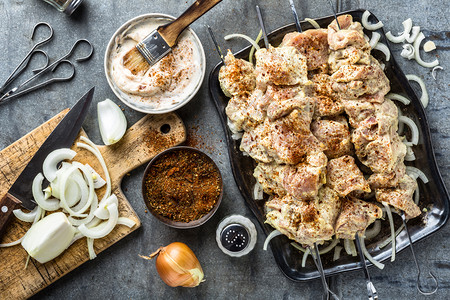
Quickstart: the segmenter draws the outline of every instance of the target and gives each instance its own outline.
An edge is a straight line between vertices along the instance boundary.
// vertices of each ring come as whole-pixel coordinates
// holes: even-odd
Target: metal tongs
[[[73,45],[69,52],[52,63],[49,64],[48,56],[46,52],[37,48],[43,45],[51,40],[53,36],[53,28],[47,23],[38,23],[33,27],[32,37],[33,39],[37,26],[45,26],[50,30],[50,34],[47,38],[40,42],[36,43],[3,84],[0,88],[0,92],[4,91],[27,67],[29,65],[30,61],[35,54],[40,53],[46,57],[46,64],[42,67],[32,72],[37,73],[22,83],[11,89],[0,97],[0,104],[6,101],[46,86],[53,83],[67,81],[71,80],[75,74],[75,66],[69,59],[74,53],[80,44],[87,44],[89,48],[88,53],[86,56],[75,58],[75,62],[82,62],[90,59],[93,53],[94,49],[92,45],[88,40],[84,39],[77,40]],[[64,65],[68,65],[71,71],[67,76],[59,77],[54,77],[30,87],[24,88],[30,83],[48,72],[54,72]]]
[[[439,284],[435,275],[430,271],[429,274],[428,278],[432,278],[435,285],[435,288],[429,292],[426,292],[421,289],[420,281],[421,271],[414,251],[413,246],[412,240],[408,230],[406,219],[406,216],[404,212],[402,212],[401,215],[402,220],[405,227],[405,230],[409,241],[409,245],[411,250],[413,259],[417,269],[417,280],[416,285],[417,289],[421,294],[426,296],[434,294],[438,289],[439,288]]]

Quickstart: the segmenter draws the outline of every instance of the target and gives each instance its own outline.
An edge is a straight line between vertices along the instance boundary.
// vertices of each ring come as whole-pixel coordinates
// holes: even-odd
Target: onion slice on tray
[[[409,74],[405,77],[410,81],[414,81],[418,83],[422,91],[422,96],[421,94],[420,101],[421,101],[424,108],[426,108],[427,107],[429,102],[429,98],[427,90],[424,82],[421,78],[416,75],[412,74]]]

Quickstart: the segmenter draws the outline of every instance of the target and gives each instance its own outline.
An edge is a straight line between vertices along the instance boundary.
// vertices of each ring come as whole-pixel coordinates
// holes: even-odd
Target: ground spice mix
[[[152,208],[155,213],[168,219],[180,222],[188,222],[199,219],[210,211],[218,200],[221,194],[222,188],[221,178],[218,170],[214,164],[205,156],[200,153],[186,149],[177,149],[158,157],[151,167],[145,179],[145,192],[148,206]]]

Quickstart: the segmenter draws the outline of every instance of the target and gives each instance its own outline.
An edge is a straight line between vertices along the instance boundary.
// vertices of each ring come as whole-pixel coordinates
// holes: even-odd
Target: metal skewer
[[[360,236],[358,232],[355,235],[355,240],[358,251],[360,258],[361,263],[366,280],[367,291],[369,300],[376,300],[378,299],[378,295],[376,290],[371,280],[370,275],[368,271],[363,251],[360,242]]]
[[[293,14],[296,27],[296,28],[298,32],[302,32],[302,30],[299,19],[295,6],[293,0],[289,0],[291,9]]]
[[[339,25],[338,19],[337,17],[335,8],[331,0],[329,0],[330,5],[332,9],[336,22],[339,30],[341,30],[340,23]]]
[[[411,237],[409,233],[406,221],[406,217],[404,212],[402,212],[401,216],[409,242],[409,244],[416,267],[418,272],[416,285],[417,289],[422,295],[426,295],[426,296],[434,294],[438,289],[439,288],[439,284],[435,275],[430,271],[429,274],[431,278],[432,278],[435,284],[435,288],[432,291],[428,292],[423,291],[420,286],[420,279],[421,271],[414,251]]]
[[[219,54],[220,58],[222,61],[225,66],[225,64],[224,57],[220,47],[211,28],[209,25],[205,25],[208,31],[216,49],[217,53]]]
[[[326,299],[330,299],[330,294],[334,300],[335,299],[339,300],[339,297],[332,291],[330,289],[328,285],[326,280],[325,275],[318,248],[317,243],[314,243],[314,247],[309,249],[311,250],[312,257],[321,277],[322,283],[324,290],[324,295],[326,295]]]
[[[269,43],[267,35],[264,24],[260,8],[257,4],[256,7],[256,9],[258,18],[260,23],[260,25],[263,35],[265,46],[268,50],[270,45]]]

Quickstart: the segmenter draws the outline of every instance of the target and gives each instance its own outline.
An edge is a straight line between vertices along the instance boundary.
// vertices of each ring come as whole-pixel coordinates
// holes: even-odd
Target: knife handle
[[[0,240],[9,222],[12,218],[13,214],[13,210],[14,210],[20,207],[21,203],[22,202],[12,195],[8,193],[0,200]]]
[[[197,0],[179,17],[175,20],[165,25],[159,27],[158,31],[169,46],[172,47],[176,44],[177,39],[181,32],[193,22],[208,11],[222,0]]]

